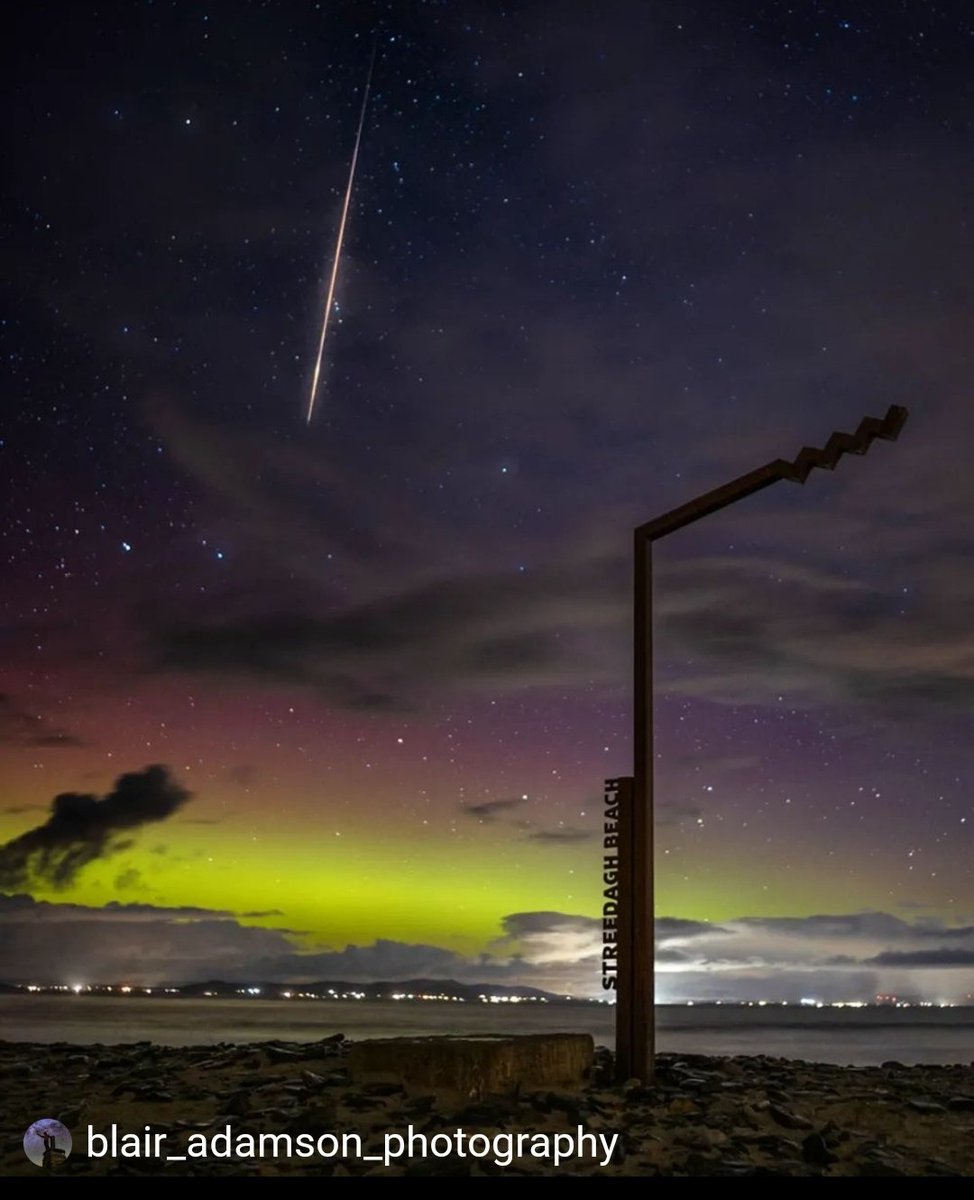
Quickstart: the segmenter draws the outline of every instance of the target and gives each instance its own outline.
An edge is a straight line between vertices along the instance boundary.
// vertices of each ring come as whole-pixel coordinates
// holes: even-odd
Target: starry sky
[[[880,991],[958,1000],[974,992],[974,806],[971,801],[974,638],[971,157],[973,20],[966,4],[697,3],[175,3],[57,4],[19,11],[6,50],[0,580],[0,979],[60,981],[66,971],[104,979],[449,977],[514,980],[598,995],[601,780],[631,772],[630,553],[632,527],[732,478],[901,403],[911,412],[903,434],[796,486],[784,482],[669,539],[656,549],[657,881],[661,997],[868,996]],[[338,221],[372,47],[375,66],[314,420],[304,421]]]

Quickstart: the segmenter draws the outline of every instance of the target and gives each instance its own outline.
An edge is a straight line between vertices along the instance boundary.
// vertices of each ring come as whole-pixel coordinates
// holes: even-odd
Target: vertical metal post
[[[655,1054],[654,838],[653,785],[652,620],[652,546],[641,530],[634,536],[634,664],[633,744],[634,762],[633,791],[631,808],[632,884],[631,978],[628,982],[631,1011],[631,1061],[626,1065],[626,1075],[648,1082],[653,1079]]]

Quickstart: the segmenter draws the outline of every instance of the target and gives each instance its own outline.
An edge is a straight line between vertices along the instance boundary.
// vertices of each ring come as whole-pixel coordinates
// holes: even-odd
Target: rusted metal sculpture
[[[634,764],[633,777],[606,781],[606,788],[619,792],[620,826],[618,873],[616,1065],[619,1079],[639,1078],[647,1082],[653,1078],[655,1051],[655,1020],[653,802],[652,589],[652,544],[665,536],[781,480],[803,484],[814,467],[832,470],[844,454],[864,455],[874,439],[896,440],[909,414],[904,407],[892,405],[883,419],[865,417],[853,435],[835,431],[822,449],[805,446],[794,460],[777,459],[634,529]]]

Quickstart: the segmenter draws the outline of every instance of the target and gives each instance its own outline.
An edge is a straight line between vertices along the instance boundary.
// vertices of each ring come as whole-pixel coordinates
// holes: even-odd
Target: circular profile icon
[[[24,1151],[31,1162],[40,1167],[48,1169],[55,1169],[63,1163],[71,1153],[72,1145],[71,1133],[64,1124],[54,1118],[43,1118],[32,1123],[25,1133],[23,1140]]]

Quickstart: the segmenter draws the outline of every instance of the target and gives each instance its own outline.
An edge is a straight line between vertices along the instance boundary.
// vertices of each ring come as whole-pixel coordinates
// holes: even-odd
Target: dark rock
[[[69,1129],[79,1124],[86,1113],[88,1108],[87,1101],[83,1099],[76,1105],[59,1113],[57,1119]]]
[[[305,1056],[302,1052],[270,1044],[265,1047],[265,1053],[271,1062],[293,1062],[298,1061]]]
[[[801,1149],[795,1141],[776,1134],[754,1135],[747,1139],[749,1144],[777,1158],[800,1155]]]
[[[383,1097],[387,1097],[405,1094],[405,1087],[401,1081],[377,1081],[362,1084],[362,1091],[365,1095]]]
[[[949,1098],[946,1105],[947,1109],[953,1112],[974,1112],[974,1096],[954,1096]]]
[[[808,1119],[776,1104],[771,1103],[769,1107],[769,1114],[775,1122],[784,1128],[795,1130],[813,1128],[814,1123]]]
[[[907,1099],[906,1106],[916,1113],[927,1115],[932,1115],[943,1114],[948,1110],[945,1105],[930,1101],[917,1099]]]
[[[675,1136],[675,1140],[682,1144],[687,1146],[694,1150],[713,1150],[725,1145],[728,1139],[727,1135],[719,1130],[712,1129],[701,1125],[678,1132]]]
[[[900,1177],[905,1176],[909,1173],[904,1168],[902,1161],[897,1159],[876,1157],[860,1164],[860,1175],[867,1176]]]
[[[814,1132],[807,1135],[802,1141],[802,1156],[805,1162],[815,1165],[825,1166],[838,1161],[838,1156],[832,1153],[821,1133]]]
[[[241,1090],[233,1093],[223,1104],[224,1111],[231,1116],[237,1116],[242,1115],[250,1111],[252,1106],[251,1096],[250,1092]]]
[[[850,1139],[850,1132],[830,1121],[818,1131],[826,1146],[830,1148],[834,1148]]]
[[[550,1091],[533,1094],[530,1098],[530,1103],[535,1110],[544,1113],[564,1112],[571,1120],[578,1121],[585,1111],[587,1106],[580,1096],[571,1094]]]
[[[334,1131],[336,1112],[336,1105],[332,1102],[327,1100],[317,1102],[311,1107],[294,1115],[286,1131],[292,1133],[306,1133],[315,1136]]]
[[[364,1095],[360,1093],[353,1093],[342,1098],[342,1102],[344,1106],[356,1112],[362,1112],[382,1108],[384,1107],[382,1099],[377,1097]]]
[[[516,1102],[500,1097],[496,1097],[470,1104],[460,1110],[451,1120],[458,1126],[475,1125],[491,1126],[510,1119],[518,1110]]]

